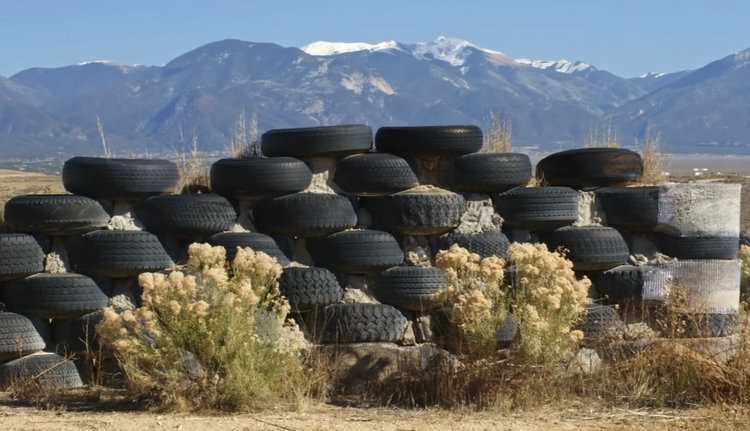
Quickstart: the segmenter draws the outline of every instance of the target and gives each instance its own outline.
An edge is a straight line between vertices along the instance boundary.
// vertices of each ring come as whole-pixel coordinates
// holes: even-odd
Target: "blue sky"
[[[431,40],[440,35],[462,38],[518,58],[582,60],[623,76],[636,76],[649,71],[662,72],[697,67],[750,46],[750,1],[603,0],[493,1],[352,0],[264,1],[217,0],[213,1],[139,0],[115,1],[61,0],[13,1],[3,1],[0,17],[0,75],[7,76],[32,66],[59,66],[88,60],[103,59],[129,64],[162,64],[178,55],[205,43],[227,38],[300,46],[315,40],[375,42],[392,39],[407,42]]]

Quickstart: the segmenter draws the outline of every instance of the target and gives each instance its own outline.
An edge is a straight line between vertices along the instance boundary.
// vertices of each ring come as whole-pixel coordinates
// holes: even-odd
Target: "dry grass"
[[[199,150],[199,140],[196,132],[194,132],[190,151],[178,152],[176,156],[176,163],[178,167],[179,175],[179,180],[176,189],[176,193],[186,194],[195,193],[201,193],[210,191],[210,184],[209,165],[205,154]]]
[[[253,114],[248,124],[246,112],[243,110],[235,123],[233,132],[230,139],[229,148],[229,152],[231,156],[237,159],[244,159],[262,156],[261,155],[258,127],[257,115]]]
[[[489,129],[485,135],[482,150],[483,153],[504,153],[512,151],[512,120],[508,117],[501,118],[492,111],[490,114],[490,125]]]
[[[643,162],[643,173],[641,180],[641,184],[660,184],[665,182],[667,178],[665,173],[667,161],[666,155],[661,150],[661,146],[662,142],[660,134],[648,131],[641,146],[641,154]]]
[[[620,144],[615,130],[611,123],[605,125],[601,125],[591,128],[588,132],[585,138],[584,145],[585,148],[595,148],[599,147],[608,148],[620,148]]]

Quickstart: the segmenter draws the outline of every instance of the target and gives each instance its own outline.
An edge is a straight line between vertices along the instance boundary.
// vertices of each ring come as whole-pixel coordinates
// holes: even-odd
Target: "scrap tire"
[[[231,203],[225,198],[215,194],[198,194],[196,195],[172,195],[151,197],[143,202],[137,209],[138,217],[148,231],[158,234],[168,233],[180,238],[197,239],[231,229],[237,218],[237,214]]]
[[[616,335],[616,331],[622,331],[624,328],[624,324],[615,308],[609,306],[594,304],[589,304],[585,310],[583,319],[577,326],[584,334],[585,339],[593,340],[613,335]]]
[[[42,249],[33,236],[24,234],[0,234],[0,281],[6,281],[25,277],[29,275],[44,271],[44,263],[45,255]]]
[[[506,257],[510,243],[506,235],[501,232],[487,232],[466,234],[453,232],[442,236],[437,237],[434,241],[434,250],[447,250],[454,244],[466,249],[470,252],[478,254],[483,258],[493,256],[502,257]]]
[[[739,251],[739,240],[735,237],[700,237],[672,236],[663,234],[659,236],[658,243],[658,248],[671,257],[682,259],[736,259]]]
[[[630,265],[621,265],[600,273],[595,274],[591,277],[593,285],[600,294],[604,295],[608,303],[617,304],[625,302],[639,301],[642,299],[642,295],[644,280],[642,271],[639,267]]]
[[[370,151],[372,144],[372,129],[365,125],[340,125],[334,126],[284,129],[275,129],[265,132],[262,136],[262,150],[264,155],[271,157],[289,157],[308,158],[322,156],[345,155]]]
[[[547,156],[537,164],[536,175],[538,179],[543,180],[545,184],[555,186],[566,186],[576,188],[613,186],[622,185],[638,181],[641,177],[643,170],[643,163],[640,155],[634,151],[616,148],[584,148],[563,151]]]
[[[228,261],[232,262],[236,256],[238,247],[243,248],[250,248],[254,251],[258,252],[262,252],[272,257],[276,258],[277,262],[283,267],[289,265],[289,259],[281,250],[273,238],[264,234],[253,232],[223,232],[212,235],[208,240],[209,244],[216,246],[221,246],[225,248]]]
[[[328,194],[304,193],[298,193],[281,197],[261,201],[254,210],[255,220],[259,230],[272,234],[279,234],[300,237],[309,237],[324,236],[354,227],[357,222],[357,216],[349,199],[343,196]]]
[[[91,278],[74,273],[54,274],[43,273],[31,276],[15,282],[5,293],[10,308],[14,311],[29,316],[44,318],[57,318],[61,319],[74,318],[102,309],[108,305],[108,298]]]
[[[381,271],[387,268],[403,264],[404,254],[397,241],[390,233],[381,231],[365,229],[339,232],[323,238],[311,241],[310,250],[314,261],[320,266],[334,270],[338,273],[353,274],[367,274]]]
[[[82,380],[74,363],[57,354],[44,352],[30,355],[0,365],[0,388],[8,388],[14,385],[35,384],[44,389],[62,389],[79,387],[83,386]]]
[[[399,342],[403,337],[408,323],[406,317],[398,310],[392,306],[381,304],[358,303],[354,304],[335,304],[324,308],[324,328],[322,332],[321,343],[326,344],[372,342]]]
[[[104,230],[89,233],[81,237],[80,243],[73,254],[75,265],[79,272],[88,275],[95,275],[104,277],[121,278],[136,276],[142,273],[160,271],[173,266],[173,263],[156,236],[148,232],[142,231],[116,231]]]
[[[213,192],[226,197],[236,198],[245,197],[263,197],[278,196],[295,193],[305,190],[310,184],[312,179],[312,173],[306,164],[301,160],[289,157],[273,157],[269,158],[231,159],[222,159],[213,164],[210,171],[211,185]]]
[[[504,193],[493,196],[493,202],[497,212],[504,218],[504,224],[510,228],[523,229],[534,231],[540,231],[551,230],[574,223],[578,217],[578,194],[575,190],[565,187],[520,187]]]
[[[64,235],[79,234],[106,227],[111,218],[97,201],[83,196],[67,195],[25,195],[14,197],[5,204],[5,221],[7,226],[14,231],[33,233],[41,233],[51,235]]]
[[[293,310],[299,312],[312,310],[340,302],[343,296],[343,291],[335,275],[327,269],[314,267],[292,267],[284,269],[279,281],[279,286],[282,293],[288,300]]]
[[[65,188],[68,192],[97,199],[140,198],[173,192],[180,176],[176,164],[168,160],[150,159],[126,159],[83,157],[74,157],[65,162],[62,175]]]
[[[460,155],[474,153],[481,149],[483,140],[482,130],[478,127],[474,126],[455,125],[457,126],[390,127],[383,127],[377,131],[375,139],[376,147],[379,152],[403,155]]]
[[[629,257],[629,250],[627,244],[620,233],[613,228],[597,226],[586,226],[582,227],[565,227],[544,234],[541,239],[546,243],[550,250],[565,249],[567,258],[573,262],[573,269],[577,271],[590,271],[607,270],[626,263]]]
[[[334,182],[345,192],[357,195],[380,195],[394,193],[418,186],[418,179],[406,160],[395,155],[379,153],[366,153],[353,155],[340,160],[336,167]]]
[[[377,276],[375,282],[375,292],[377,297],[381,302],[407,310],[418,312],[424,312],[436,309],[443,305],[442,294],[447,287],[447,279],[442,269],[431,267],[413,267],[401,266],[388,269]]]
[[[516,187],[526,185],[531,177],[531,163],[528,155],[517,153],[482,153],[478,154],[469,154],[456,158],[454,162],[454,189],[459,191],[485,193],[501,193]]]
[[[6,362],[21,357],[43,350],[45,347],[45,343],[30,319],[22,315],[10,312],[0,312],[0,363]]]
[[[52,323],[52,340],[54,343],[57,351],[77,353],[82,352],[97,352],[100,348],[96,331],[96,326],[103,320],[103,313],[100,311],[87,314],[76,319],[55,319]]]
[[[658,207],[659,187],[612,187],[596,190],[596,200],[601,203],[608,225],[640,230],[652,230],[658,224]]]
[[[376,224],[391,232],[399,232],[406,235],[428,235],[445,233],[457,227],[466,207],[464,198],[460,195],[450,192],[411,192],[407,191],[388,196],[370,198],[367,204],[372,212]]]

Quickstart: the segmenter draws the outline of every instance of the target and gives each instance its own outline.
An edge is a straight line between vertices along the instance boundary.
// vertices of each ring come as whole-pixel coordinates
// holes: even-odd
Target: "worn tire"
[[[262,150],[265,156],[280,157],[284,156],[306,158],[320,156],[343,155],[366,152],[372,148],[372,129],[365,125],[340,125],[336,126],[298,128],[269,130],[262,135]]]
[[[313,310],[340,302],[343,296],[343,291],[335,275],[327,269],[314,267],[292,267],[284,269],[279,281],[279,286],[282,293],[288,300],[293,311],[300,312]]]
[[[0,234],[0,281],[11,280],[24,277],[32,274],[44,271],[44,263],[45,255],[42,249],[33,236],[24,234]]]
[[[289,265],[289,259],[281,250],[273,238],[264,234],[252,232],[223,232],[212,235],[208,240],[211,245],[224,247],[226,251],[227,261],[233,261],[237,253],[237,248],[250,248],[257,252],[262,252],[276,259],[279,264],[283,267]]]
[[[592,284],[600,294],[604,296],[605,301],[610,304],[620,304],[626,302],[641,302],[644,282],[643,273],[639,267],[630,265],[621,265],[608,270],[592,275]]]
[[[454,162],[454,189],[460,191],[486,193],[502,193],[515,187],[527,185],[531,177],[531,163],[528,155],[517,153],[484,153],[480,154],[469,154],[456,158]]]
[[[370,342],[398,342],[403,338],[407,325],[407,319],[402,313],[392,306],[381,304],[372,304],[358,303],[356,304],[336,304],[326,307],[324,311],[324,328],[322,332],[321,343],[326,344]]]
[[[72,254],[75,266],[80,273],[105,277],[120,278],[135,276],[145,272],[161,271],[174,265],[156,236],[148,232],[142,231],[114,231],[104,230],[92,232],[82,236],[76,251]]]
[[[659,187],[612,187],[596,190],[596,198],[604,211],[606,219],[608,225],[638,230],[652,230],[658,223],[658,209]]]
[[[575,190],[565,187],[520,187],[510,191],[493,196],[493,203],[497,212],[504,218],[504,224],[510,228],[537,231],[551,230],[572,224],[578,219],[578,194]]]
[[[629,250],[627,244],[620,233],[613,228],[596,226],[585,226],[583,227],[565,227],[544,234],[541,239],[545,242],[551,251],[560,248],[567,250],[566,255],[573,263],[574,271],[590,271],[607,270],[626,263],[629,257]]]
[[[30,319],[22,315],[10,312],[0,312],[0,363],[6,362],[21,357],[43,350],[47,346]]]
[[[702,260],[705,259],[736,259],[739,251],[739,242],[737,237],[702,237],[674,236],[663,234],[658,236],[658,248],[668,256],[680,259]]]
[[[5,293],[8,304],[12,311],[41,318],[74,318],[105,308],[108,303],[108,298],[91,278],[82,275],[70,273],[60,274],[51,274],[43,273],[31,276],[15,282]]]
[[[236,198],[247,197],[260,197],[279,196],[303,191],[310,185],[312,178],[312,173],[306,164],[301,160],[289,157],[272,157],[270,158],[231,159],[221,159],[213,164],[210,171],[211,185],[213,192],[226,197]]]
[[[49,235],[68,235],[84,233],[105,227],[110,220],[109,216],[98,202],[87,197],[71,195],[26,195],[14,197],[5,204],[5,221],[7,226],[14,231],[30,233],[41,233]]]
[[[99,311],[84,315],[76,319],[56,319],[52,321],[52,339],[58,353],[64,353],[97,352],[101,348],[98,340],[98,336],[96,332],[96,326],[103,320],[103,313]]]
[[[367,196],[368,195],[376,195],[391,194],[414,187],[418,185],[418,179],[406,160],[395,155],[379,153],[369,153],[365,154],[358,154],[347,157],[339,161],[336,167],[334,182],[344,191],[351,194]]]
[[[450,192],[415,192],[407,191],[387,196],[370,198],[365,204],[372,213],[375,224],[391,232],[397,232],[407,235],[429,235],[445,233],[457,227],[466,207],[464,198],[460,195]]]
[[[575,188],[612,186],[628,184],[639,180],[643,171],[643,163],[640,155],[634,151],[616,148],[585,148],[563,151],[547,156],[537,164],[536,176],[546,184],[554,186],[566,186]]]
[[[366,230],[350,230],[336,233],[326,237],[311,242],[310,249],[313,259],[317,265],[331,269],[338,273],[355,274],[367,274],[381,271],[387,268],[403,264],[404,254],[397,241],[390,233],[374,230],[364,229]]]
[[[413,267],[401,266],[388,269],[377,276],[375,282],[375,294],[381,302],[403,309],[421,313],[437,309],[443,305],[443,298],[442,294],[447,287],[447,280],[445,274],[441,269],[432,267]]]
[[[475,126],[456,125],[458,126],[433,126],[411,127],[382,127],[377,131],[375,139],[376,148],[380,152],[404,155],[460,155],[474,153],[480,150],[482,146],[483,137],[481,129]]]
[[[357,216],[349,199],[345,197],[331,194],[298,193],[296,194],[265,200],[259,203],[254,210],[256,224],[261,231],[273,234],[280,234],[301,237],[312,237],[328,235],[354,227],[357,222]]]
[[[65,162],[62,173],[65,189],[73,194],[85,196],[97,199],[134,198],[140,198],[172,192],[177,184],[179,175],[176,164],[168,160],[148,159],[116,159],[85,157],[74,157]]]
[[[56,354],[44,352],[26,356],[0,365],[0,388],[8,388],[14,385],[21,385],[33,383],[46,390],[72,388],[84,386],[74,362]]]
[[[487,232],[467,234],[453,232],[435,238],[433,250],[447,250],[454,244],[466,249],[470,252],[478,254],[483,258],[493,256],[502,257],[506,257],[510,243],[506,235],[501,232]]]
[[[137,209],[138,217],[148,231],[158,234],[168,233],[176,237],[188,239],[200,239],[213,234],[231,229],[237,218],[237,214],[231,203],[225,198],[215,194],[198,194],[196,195],[172,195],[151,197],[143,202]]]
[[[624,324],[614,307],[595,304],[589,304],[586,309],[582,320],[577,326],[584,334],[584,339],[594,340],[610,336],[615,336],[624,329]]]

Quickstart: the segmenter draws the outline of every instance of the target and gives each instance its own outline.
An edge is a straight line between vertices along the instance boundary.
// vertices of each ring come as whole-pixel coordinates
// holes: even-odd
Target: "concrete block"
[[[740,184],[702,183],[670,184],[659,186],[658,218],[656,230],[674,235],[696,236],[739,237],[740,228]]]

